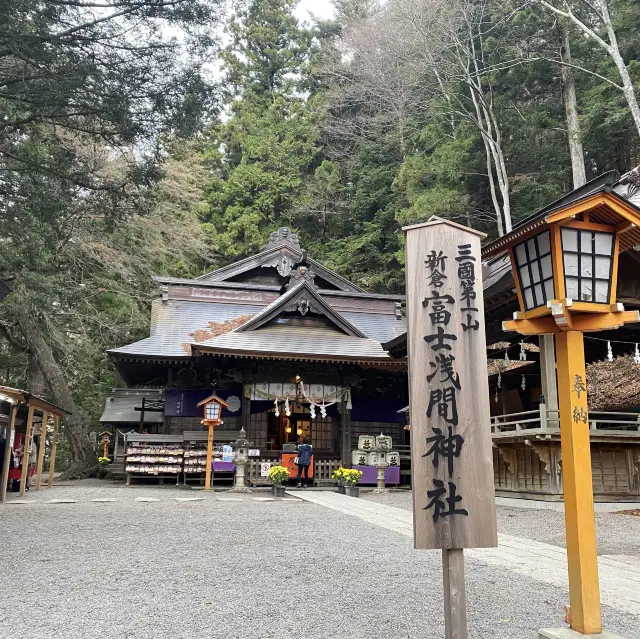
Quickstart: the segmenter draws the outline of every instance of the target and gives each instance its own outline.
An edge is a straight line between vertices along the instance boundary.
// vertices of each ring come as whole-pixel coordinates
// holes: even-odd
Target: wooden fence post
[[[42,421],[40,439],[40,445],[38,453],[38,458],[36,474],[36,483],[35,490],[40,491],[42,472],[43,468],[44,454],[46,445],[47,427],[48,417],[49,415],[47,411],[42,411]]]
[[[48,487],[51,488],[53,481],[56,457],[57,447],[59,437],[60,415],[54,415],[54,431],[52,439],[52,447],[50,459],[48,479]]]
[[[23,447],[22,466],[19,494],[21,498],[24,496],[28,479],[29,457],[29,450],[33,427],[33,420],[35,408],[31,405],[28,406],[28,416],[27,420],[25,438]]]
[[[7,486],[11,455],[13,454],[12,448],[15,430],[15,424],[18,407],[18,404],[12,402],[11,406],[10,419],[6,439],[2,471],[2,483],[0,495],[0,503],[6,503],[6,498]]]

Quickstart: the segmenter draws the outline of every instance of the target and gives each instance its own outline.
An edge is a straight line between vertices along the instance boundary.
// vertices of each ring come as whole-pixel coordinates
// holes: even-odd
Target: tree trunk
[[[561,65],[563,88],[563,94],[566,116],[569,146],[573,177],[573,188],[575,189],[583,185],[587,182],[581,133],[577,106],[576,89],[572,70],[569,66]],[[569,34],[567,25],[563,25],[563,45],[561,49],[561,59],[568,65],[572,63],[571,58]]]
[[[13,304],[11,308],[36,365],[40,370],[54,398],[54,402],[60,407],[72,413],[65,418],[65,426],[64,431],[70,444],[71,454],[76,466],[72,469],[71,476],[81,476],[97,465],[96,455],[87,436],[90,419],[78,409],[72,395],[61,368],[45,339],[34,309],[29,304],[27,295],[24,289],[17,289],[12,297]]]
[[[31,356],[29,366],[29,376],[30,376],[28,388],[29,392],[40,397],[44,397],[45,391],[45,379],[41,369],[38,365],[35,357]]]
[[[609,42],[609,46],[608,51],[612,58],[619,72],[623,86],[623,91],[632,115],[638,134],[640,134],[640,109],[635,92],[634,85],[624,60],[620,52],[615,31],[606,1],[602,0],[599,3],[601,14],[601,18],[606,29]]]

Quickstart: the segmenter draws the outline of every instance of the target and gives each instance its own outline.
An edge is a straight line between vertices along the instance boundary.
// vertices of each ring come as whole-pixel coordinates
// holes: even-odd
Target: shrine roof
[[[247,332],[234,331],[194,345],[193,350],[202,354],[243,357],[258,357],[274,359],[299,359],[325,361],[362,362],[395,365],[399,362],[391,358],[376,340],[346,335],[332,328],[317,326],[312,327],[300,326],[288,326],[284,323],[267,326],[255,331]]]
[[[151,335],[145,339],[108,351],[112,356],[120,358],[135,357],[147,357],[157,359],[185,359],[190,357],[188,345],[197,343],[192,334],[198,331],[206,331],[210,323],[219,323],[232,321],[244,316],[256,315],[265,309],[266,305],[235,304],[204,301],[170,300],[165,301],[157,300],[153,302],[152,313]],[[370,340],[381,342],[390,340],[406,331],[406,322],[404,317],[386,313],[358,312],[341,310],[340,315],[349,323],[365,335],[365,341]],[[314,337],[310,331],[308,341],[311,349]],[[249,331],[238,335],[250,335]]]
[[[226,348],[238,351],[250,349],[265,353],[275,346],[270,339],[289,340],[289,329],[272,332],[270,325],[274,323],[286,324],[292,316],[312,320],[295,332],[293,345],[283,344],[292,348],[297,356],[302,354],[353,357],[389,358],[379,343],[392,339],[406,330],[406,322],[400,311],[401,295],[369,294],[343,277],[308,257],[300,245],[297,235],[285,227],[272,234],[267,245],[257,254],[193,279],[155,277],[155,281],[163,285],[162,299],[153,301],[150,336],[131,344],[108,350],[109,354],[116,359],[184,360],[190,358],[195,345],[210,346],[210,342],[221,339]],[[316,332],[330,329],[334,329],[332,335]]]
[[[103,413],[99,421],[104,423],[123,424],[136,424],[140,422],[141,412],[134,410],[142,406],[142,400],[157,402],[163,400],[164,389],[147,388],[143,389],[129,389],[113,388],[110,396],[106,399]],[[143,418],[145,424],[152,424],[163,423],[164,413],[160,411],[145,411]]]

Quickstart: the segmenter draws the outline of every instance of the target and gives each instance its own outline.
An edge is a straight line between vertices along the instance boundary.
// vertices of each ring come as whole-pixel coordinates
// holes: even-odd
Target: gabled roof
[[[365,292],[361,288],[311,258],[306,257],[306,253],[300,246],[298,236],[286,227],[282,227],[273,233],[261,252],[234,263],[198,277],[196,281],[220,282],[228,280],[258,268],[275,268],[282,278],[287,278],[295,265],[304,260],[309,264],[316,275],[342,291]]]
[[[329,305],[308,281],[304,280],[285,293],[244,324],[236,329],[236,332],[254,331],[274,319],[282,313],[298,311],[303,315],[309,312],[325,316],[331,323],[344,333],[353,337],[366,338],[364,334]]]
[[[637,199],[633,197],[637,192],[637,169],[625,175],[621,180],[617,180],[617,173],[609,172],[593,180],[569,193],[517,224],[512,231],[500,237],[483,247],[482,254],[483,258],[501,254],[512,244],[523,240],[535,233],[541,232],[550,224],[588,210],[592,222],[613,225],[626,221],[633,225],[621,238],[620,248],[621,252],[640,242],[640,230],[636,225],[640,216],[640,210]]]

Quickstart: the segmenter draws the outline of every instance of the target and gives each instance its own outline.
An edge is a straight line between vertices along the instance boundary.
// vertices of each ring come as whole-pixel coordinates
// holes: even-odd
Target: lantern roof
[[[482,257],[486,258],[504,253],[510,247],[533,235],[541,232],[553,224],[582,213],[588,213],[590,222],[612,226],[625,231],[620,237],[620,250],[625,251],[640,242],[640,209],[632,197],[637,189],[632,175],[637,175],[639,170],[635,169],[619,179],[615,170],[596,178],[521,221],[512,231],[489,243],[482,249]]]
[[[210,402],[214,401],[220,404],[226,408],[230,408],[227,402],[216,395],[213,394],[198,403],[197,406],[200,407]]]

